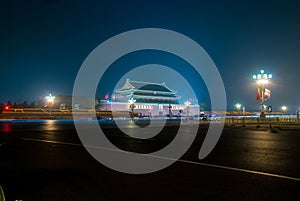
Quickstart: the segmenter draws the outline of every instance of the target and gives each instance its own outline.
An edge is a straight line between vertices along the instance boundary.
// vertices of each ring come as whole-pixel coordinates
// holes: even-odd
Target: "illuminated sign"
[[[172,106],[173,111],[174,110],[178,110],[182,109],[182,106]]]
[[[137,109],[153,109],[153,106],[151,105],[134,105],[134,108]],[[126,107],[130,108],[130,105],[129,105]]]

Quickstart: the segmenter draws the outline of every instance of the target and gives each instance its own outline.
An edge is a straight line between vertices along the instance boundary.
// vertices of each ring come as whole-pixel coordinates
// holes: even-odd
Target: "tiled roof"
[[[142,90],[150,91],[165,92],[174,93],[174,91],[168,88],[165,83],[152,83],[148,82],[134,81],[130,81],[128,78],[127,80],[123,87],[120,89],[118,90],[127,90],[131,89]]]

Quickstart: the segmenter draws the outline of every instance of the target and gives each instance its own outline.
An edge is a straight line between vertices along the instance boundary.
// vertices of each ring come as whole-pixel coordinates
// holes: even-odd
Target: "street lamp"
[[[48,94],[50,95],[46,96],[46,99],[48,103],[50,110],[50,116],[51,114],[51,105],[53,105],[55,101],[55,96],[52,96],[52,94]]]
[[[285,112],[286,114],[287,108],[284,104],[281,108],[284,114]]]
[[[261,70],[259,74],[255,75],[253,75],[253,79],[256,80],[257,80],[258,88],[260,96],[259,98],[258,96],[258,100],[260,97],[261,101],[261,118],[265,117],[264,111],[265,95],[265,85],[269,83],[269,81],[272,77],[272,74],[267,74],[263,71],[265,70]]]
[[[239,103],[238,102],[235,106],[238,111],[240,111],[242,105]]]
[[[239,103],[238,102],[235,106],[238,112],[238,116],[239,115],[242,105]]]
[[[187,113],[187,117],[189,117],[189,111],[191,102],[187,100],[187,101],[184,102],[185,108]]]
[[[169,116],[172,116],[172,107],[170,103],[168,106],[169,114]]]
[[[129,107],[130,107],[132,114],[134,111],[134,109],[136,100],[133,98],[131,98],[127,101],[129,102]]]

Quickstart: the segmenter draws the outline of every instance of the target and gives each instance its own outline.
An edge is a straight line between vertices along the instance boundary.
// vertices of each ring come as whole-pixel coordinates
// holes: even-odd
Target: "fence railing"
[[[244,117],[236,118],[232,117],[228,117],[223,120],[226,126],[248,126],[267,127],[300,127],[299,117],[276,117],[256,118],[242,118]]]

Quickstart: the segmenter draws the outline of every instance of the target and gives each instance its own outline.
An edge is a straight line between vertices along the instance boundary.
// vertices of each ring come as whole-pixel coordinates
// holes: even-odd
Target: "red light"
[[[4,109],[6,110],[10,110],[10,106],[5,106]]]

